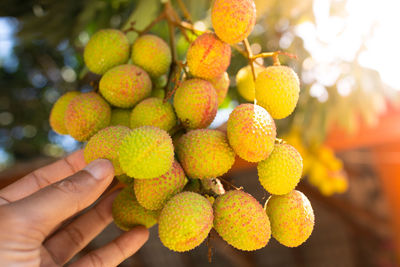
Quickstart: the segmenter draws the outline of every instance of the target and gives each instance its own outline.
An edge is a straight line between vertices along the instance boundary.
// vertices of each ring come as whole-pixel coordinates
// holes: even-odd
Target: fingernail
[[[104,159],[98,159],[93,161],[84,168],[87,171],[91,173],[93,177],[97,180],[102,180],[108,177],[113,174],[114,171],[112,163],[108,160]]]

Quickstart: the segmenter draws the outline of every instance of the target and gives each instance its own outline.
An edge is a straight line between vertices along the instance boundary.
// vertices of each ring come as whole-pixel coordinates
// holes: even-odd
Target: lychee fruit
[[[177,123],[177,119],[171,103],[165,102],[160,98],[152,97],[144,100],[135,106],[131,113],[130,118],[130,125],[132,129],[135,128],[148,125],[149,126],[155,126],[166,131],[170,131]]]
[[[225,174],[232,166],[235,160],[235,154],[233,150],[228,144],[228,140],[225,133],[219,130],[203,129],[189,131],[180,138],[177,143],[176,152],[179,160],[186,174],[191,178],[196,178],[200,179],[209,178],[214,178]]]
[[[276,135],[276,129],[274,121],[267,111],[262,107],[252,104],[241,104],[234,109],[230,115],[227,124],[227,134],[230,145],[239,156],[245,160],[251,162],[258,162],[267,158],[271,153],[274,147]]]
[[[305,195],[299,191],[294,190],[285,195],[272,195],[267,201],[264,207],[267,213],[271,223],[272,236],[281,244],[288,247],[297,247],[306,241],[312,233],[314,225],[314,215],[312,207],[309,201]]]
[[[195,40],[190,46],[187,52],[187,62],[190,72],[193,76],[205,79],[212,79],[218,77],[224,73],[227,69],[230,63],[231,53],[231,49],[229,44],[222,42],[215,34],[211,33],[204,33]]]
[[[153,126],[143,126],[138,128],[132,129],[130,133],[124,138],[119,148],[119,157],[120,165],[124,173],[131,177],[138,179],[149,179],[158,177],[164,174],[171,169],[174,158],[174,149],[171,138],[166,131],[165,131]]]
[[[299,79],[296,73],[290,68],[286,66],[270,66],[258,74],[255,85],[255,94],[257,103],[268,111],[274,119],[282,119],[290,115],[294,110],[297,104],[300,90]]]
[[[264,160],[258,163],[257,169],[260,183],[269,193],[276,195],[282,195],[291,192],[296,186],[300,180],[302,173],[303,166],[302,162],[302,158],[298,151],[292,146],[288,144],[276,144],[270,156]]]
[[[59,98],[54,104],[50,113],[50,117],[49,119],[50,125],[54,131],[60,134],[66,135],[68,132],[65,123],[65,117],[67,108],[72,99],[79,95],[81,93],[77,91],[72,91],[66,93]]]
[[[99,83],[99,90],[100,92],[108,102],[114,106],[122,108],[130,108],[151,94],[152,84],[150,77],[144,70],[139,67],[128,64],[120,65],[111,69],[104,74]]]
[[[215,90],[210,82],[200,79],[190,79],[182,82],[176,91],[173,102],[174,107],[178,117],[181,121],[185,128],[190,129],[206,128],[211,124],[215,117],[218,109],[218,98]]]
[[[231,44],[237,43],[243,41],[252,31],[254,27],[256,20],[256,8],[254,0],[215,0],[213,5],[211,14],[212,24],[215,32],[220,39],[225,42]]]
[[[239,70],[236,75],[236,82],[237,90],[242,97],[246,100],[252,102],[254,101],[255,97],[255,86],[254,79],[250,65],[247,65]],[[258,65],[254,64],[254,68],[256,76],[257,77],[259,73],[265,69],[264,67],[256,66]]]
[[[136,197],[138,201],[141,205],[147,209],[153,210],[157,210],[161,209],[164,205],[170,198],[178,193],[183,189],[187,182],[187,179],[183,170],[179,163],[175,160],[173,164],[169,171],[163,175],[159,177],[151,179],[135,179],[133,184]]]
[[[223,74],[215,78],[209,80],[213,86],[217,94],[218,104],[220,107],[222,104],[223,103],[228,91],[230,82],[229,76],[227,72],[224,72]]]
[[[68,105],[65,115],[65,124],[68,134],[78,141],[86,141],[98,131],[108,126],[110,122],[111,113],[111,109],[108,103],[99,95],[93,92],[83,93],[73,98]]]
[[[172,58],[170,49],[167,43],[162,39],[157,36],[151,34],[147,34],[137,38],[132,47],[131,59],[134,64],[142,68],[152,77],[157,77],[167,73],[169,69],[171,62]]]
[[[91,37],[84,50],[84,61],[89,70],[97,74],[102,75],[108,70],[118,65],[126,63],[129,57],[129,48],[130,46],[127,38],[125,34],[121,31],[113,29],[105,29],[97,32]]]
[[[227,243],[240,250],[250,251],[260,249],[267,245],[271,235],[270,223],[268,218],[260,203],[253,197],[251,195],[240,190],[232,190],[220,196],[218,196],[213,205],[214,215],[214,228],[218,233]]]
[[[210,202],[204,197],[199,194],[192,192],[183,192],[176,195],[168,201],[162,210],[159,219],[159,236],[162,243],[171,250],[179,252],[189,251],[202,243],[207,237],[213,225],[213,211]]]
[[[84,157],[87,164],[95,160],[100,158],[109,160],[113,163],[115,175],[120,175],[124,173],[120,167],[118,150],[121,143],[124,138],[130,131],[129,127],[121,126],[111,126],[101,130],[91,137],[88,142],[84,150]]]
[[[129,186],[126,186],[116,197],[112,205],[112,215],[114,219],[114,222],[121,230],[128,231],[134,227],[140,225],[150,228],[156,224],[159,215],[159,211],[148,210],[144,208],[137,202],[133,189]]]

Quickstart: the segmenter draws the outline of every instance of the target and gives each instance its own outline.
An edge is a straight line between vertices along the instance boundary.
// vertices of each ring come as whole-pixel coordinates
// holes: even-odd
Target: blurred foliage
[[[51,106],[60,95],[69,90],[91,90],[90,82],[99,78],[87,72],[82,61],[82,51],[91,34],[99,29],[108,27],[126,29],[133,22],[138,30],[145,28],[157,15],[161,8],[161,0],[84,0],[80,1],[36,0],[1,0],[0,5],[0,17],[8,17],[9,23],[16,27],[16,35],[14,39],[14,50],[7,63],[0,61],[0,133],[0,148],[16,159],[30,158],[43,154],[53,156],[61,156],[64,150],[72,150],[78,145],[66,137],[59,136],[50,130],[48,123],[48,116]],[[281,135],[289,131],[293,125],[299,129],[308,129],[300,132],[306,144],[323,142],[326,132],[335,124],[352,131],[356,130],[360,118],[371,124],[376,123],[377,116],[384,111],[387,99],[396,100],[397,96],[383,86],[379,74],[375,71],[361,67],[355,62],[336,62],[343,70],[333,85],[326,88],[329,96],[324,102],[310,95],[310,90],[315,81],[303,80],[301,94],[298,107],[293,115],[286,119],[276,122]],[[303,39],[296,34],[295,27],[306,22],[315,23],[312,0],[255,0],[258,14],[258,22],[250,38],[254,52],[283,50],[297,55],[299,60],[292,60],[282,56],[281,63],[293,67],[300,77],[304,79],[314,66],[310,52],[305,49]],[[184,0],[193,19],[198,25],[211,28],[210,0]],[[234,78],[237,71],[247,63],[245,58],[234,50],[229,72],[232,83],[224,107],[232,107],[232,103],[244,102],[236,92],[234,85]],[[354,90],[345,97],[338,94],[337,83],[344,79],[351,79]],[[176,30],[178,55],[183,59],[188,45],[180,33]],[[166,40],[168,33],[166,22],[161,22],[151,30]],[[344,1],[332,1],[331,12],[337,16],[345,16],[342,5]],[[136,33],[128,33],[131,43],[136,37]],[[272,64],[267,58],[263,65]],[[174,7],[179,6],[173,1]]]

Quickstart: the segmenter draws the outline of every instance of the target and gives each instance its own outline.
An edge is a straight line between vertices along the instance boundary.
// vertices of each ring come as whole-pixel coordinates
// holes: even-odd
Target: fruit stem
[[[212,250],[213,248],[211,243],[211,239],[213,239],[211,230],[210,233],[208,235],[206,242],[206,244],[208,248],[208,262],[211,263],[212,263],[212,254],[213,256]]]
[[[229,186],[235,189],[236,190],[241,190],[244,188],[242,187],[237,187],[233,184],[225,179],[221,177],[218,179],[222,182],[223,182]]]
[[[271,57],[273,58],[273,65],[275,66],[279,66],[280,64],[278,56],[280,55],[284,55],[289,57],[290,58],[298,59],[297,55],[292,54],[285,52],[280,51],[278,50],[279,51],[270,52],[266,52],[260,53],[251,57],[252,60],[254,60],[258,58],[262,58]]]
[[[192,23],[192,19],[190,14],[186,6],[182,0],[177,0],[178,5],[183,14],[184,18],[190,23]]]
[[[172,96],[175,92],[179,86],[180,82],[180,77],[182,69],[182,68],[175,60],[173,63],[172,61],[171,67],[172,67],[169,74],[168,80],[165,91],[166,91],[166,94],[163,101],[164,103],[168,101]],[[174,83],[174,88],[171,90],[169,90],[169,88],[171,83]]]
[[[255,59],[254,59],[249,42],[247,38],[246,37],[243,41],[243,42],[245,49],[246,53],[247,51],[247,56],[252,73],[254,82],[256,81],[256,75],[254,65],[253,63]]]
[[[213,193],[217,195],[221,195],[225,194],[225,190],[222,184],[220,179],[216,178],[212,178],[208,179],[201,179],[201,182],[204,189],[208,191],[212,191]]]

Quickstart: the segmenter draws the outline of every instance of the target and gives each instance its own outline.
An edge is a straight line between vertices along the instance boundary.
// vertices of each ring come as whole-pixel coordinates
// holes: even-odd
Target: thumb
[[[98,199],[112,181],[114,174],[114,168],[109,160],[99,159],[92,162],[82,170],[67,178],[61,181],[48,186],[31,195],[28,197],[10,204],[16,213],[24,218],[31,225],[33,225],[45,235],[48,235],[56,225],[73,215],[87,207]]]

